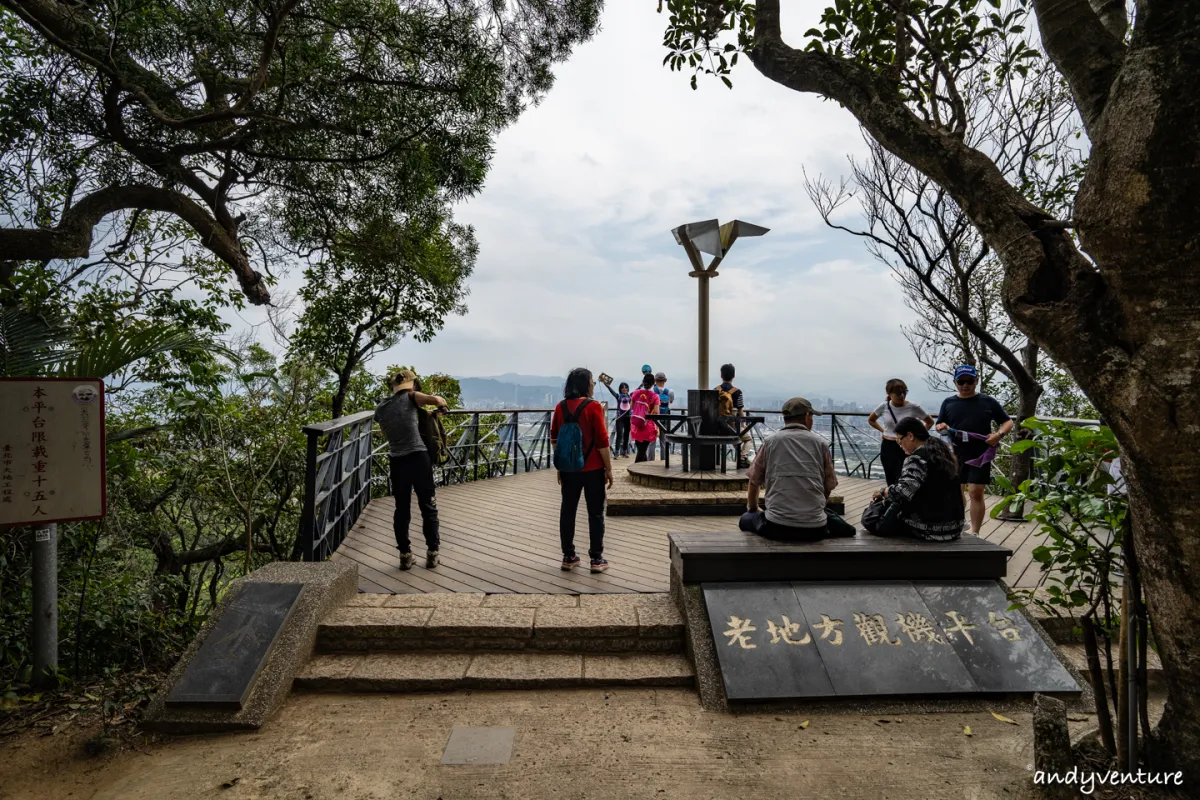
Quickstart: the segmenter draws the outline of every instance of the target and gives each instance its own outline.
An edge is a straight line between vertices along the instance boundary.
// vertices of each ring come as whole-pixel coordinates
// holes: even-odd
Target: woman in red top
[[[576,418],[580,427],[584,458],[583,470],[579,472],[558,472],[558,481],[561,487],[560,534],[563,555],[562,570],[570,570],[581,563],[574,546],[575,521],[581,492],[586,502],[590,541],[589,552],[591,573],[599,573],[608,569],[608,562],[603,558],[604,508],[606,489],[613,485],[613,477],[606,420],[602,405],[591,399],[596,384],[590,371],[584,368],[576,368],[567,375],[563,401],[556,406],[553,416],[550,435],[552,449],[565,422],[564,412]]]
[[[653,375],[647,373],[643,377],[642,387],[633,392],[631,399],[631,438],[635,442],[637,455],[634,463],[648,461],[648,446],[657,439],[658,429],[654,421],[646,418],[646,414],[658,414],[660,399],[658,394],[653,391],[654,381]]]

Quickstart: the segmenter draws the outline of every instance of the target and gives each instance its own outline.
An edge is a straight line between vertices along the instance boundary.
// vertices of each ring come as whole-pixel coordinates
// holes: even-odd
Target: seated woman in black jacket
[[[873,532],[879,535],[907,536],[928,541],[950,541],[961,537],[964,525],[964,506],[958,466],[953,451],[941,440],[931,435],[921,420],[910,418],[899,421],[895,430],[897,441],[906,454],[899,480],[882,491],[889,505],[898,505],[901,513],[900,525],[893,526],[881,525]]]

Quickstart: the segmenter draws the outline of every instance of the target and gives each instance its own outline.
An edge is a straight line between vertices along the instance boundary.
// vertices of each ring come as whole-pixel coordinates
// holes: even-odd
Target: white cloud
[[[872,261],[858,240],[823,227],[802,188],[802,172],[844,175],[847,155],[862,150],[857,126],[850,113],[815,96],[798,94],[770,82],[744,61],[735,71],[732,92],[715,79],[700,79],[699,91],[691,91],[688,76],[662,67],[665,20],[649,1],[611,0],[603,16],[603,31],[556,70],[557,82],[546,99],[500,136],[485,190],[456,210],[458,221],[475,225],[481,249],[466,316],[449,320],[443,332],[428,345],[407,341],[376,357],[372,367],[401,362],[466,376],[517,372],[555,375],[581,363],[620,376],[632,376],[644,361],[684,377],[696,374],[696,286],[685,257],[668,232],[682,222],[739,218],[772,228],[766,237],[739,241],[712,284],[712,370],[726,359],[739,364],[739,376],[827,396],[857,399],[899,374],[918,384],[922,373],[899,329],[911,316],[890,273]],[[793,42],[817,20],[820,3],[783,20]]]

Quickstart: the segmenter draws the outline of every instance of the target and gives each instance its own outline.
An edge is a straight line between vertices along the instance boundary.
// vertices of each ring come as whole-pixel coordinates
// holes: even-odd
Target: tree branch
[[[1091,6],[1108,32],[1120,42],[1124,42],[1128,27],[1129,20],[1126,8],[1125,0],[1090,0]]]
[[[1123,35],[1119,39],[1105,25],[1087,0],[1033,0],[1034,7],[1044,48],[1070,86],[1089,135],[1093,134],[1107,102],[1110,89],[1122,64],[1124,55]],[[1120,3],[1123,16],[1124,4]]]
[[[261,275],[252,268],[240,244],[226,232],[206,210],[186,195],[166,188],[135,184],[109,186],[87,195],[64,214],[56,227],[47,229],[0,228],[0,251],[15,262],[26,260],[86,258],[90,254],[95,226],[108,214],[123,209],[139,209],[171,213],[183,220],[200,236],[202,244],[230,266],[248,298],[255,304],[267,304],[271,299]]]
[[[796,50],[781,40],[779,0],[761,0],[757,3],[752,61],[762,75],[795,91],[821,95],[845,105],[878,143],[947,190],[1005,265],[1004,299],[1007,311],[1028,331],[1037,329],[1040,340],[1069,341],[1081,359],[1112,365],[1103,380],[1115,379],[1130,357],[1117,332],[1103,279],[1064,230],[1045,225],[1051,216],[1024,197],[1005,177],[990,157],[948,133],[920,120],[906,105],[894,86],[865,66],[822,52]],[[1119,45],[1113,42],[1105,69],[1116,71]],[[1054,0],[1036,0],[1040,5],[1056,6]],[[1087,8],[1093,22],[1099,26],[1098,18]],[[1059,0],[1070,4],[1082,0]]]

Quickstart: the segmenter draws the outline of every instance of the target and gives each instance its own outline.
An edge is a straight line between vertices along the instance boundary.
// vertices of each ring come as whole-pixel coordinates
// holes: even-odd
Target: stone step
[[[1086,647],[1082,644],[1074,643],[1058,644],[1059,648],[1067,660],[1068,665],[1079,671],[1085,679],[1090,681],[1087,660]],[[1156,652],[1148,649],[1146,670],[1148,688],[1154,689],[1163,688],[1163,676],[1161,662]],[[1101,662],[1106,682],[1106,688],[1108,688],[1108,670],[1104,668],[1105,661],[1102,648],[1101,653]],[[1114,666],[1116,666],[1116,653],[1114,647]]]
[[[417,594],[409,595],[362,595],[328,615],[318,628],[317,652],[387,652],[431,650],[460,652],[497,651],[554,651],[568,653],[678,653],[684,650],[684,624],[680,614],[668,595],[537,595]]]
[[[404,653],[341,654],[317,654],[297,676],[293,685],[294,689],[312,691],[387,692],[450,691],[458,689],[527,689],[607,686],[690,686],[694,684],[694,671],[689,661],[681,654],[630,654],[614,655],[532,652],[508,653],[408,652]]]

